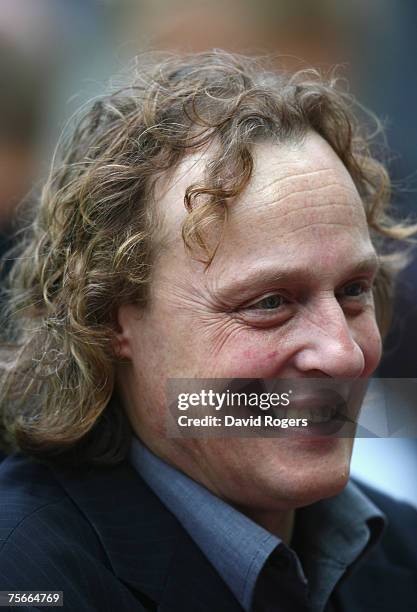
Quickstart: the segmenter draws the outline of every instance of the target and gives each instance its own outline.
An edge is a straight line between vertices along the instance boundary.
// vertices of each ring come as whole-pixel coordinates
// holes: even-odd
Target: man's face
[[[142,312],[130,305],[119,309],[120,353],[131,362],[118,373],[130,420],[137,433],[152,450],[231,503],[249,508],[286,509],[337,493],[347,482],[353,440],[341,438],[261,438],[168,439],[164,434],[166,381],[170,378],[233,378],[368,377],[379,363],[381,348],[371,289],[376,270],[375,253],[369,237],[363,206],[350,175],[329,145],[317,134],[309,134],[301,145],[258,144],[254,149],[255,166],[252,180],[238,200],[230,204],[219,248],[208,270],[185,251],[179,230],[186,214],[182,203],[187,186],[200,180],[207,160],[206,155],[187,158],[160,194],[158,206],[171,241],[155,263],[149,306]]]

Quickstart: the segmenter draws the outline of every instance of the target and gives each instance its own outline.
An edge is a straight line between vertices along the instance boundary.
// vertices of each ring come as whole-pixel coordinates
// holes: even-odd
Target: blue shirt
[[[278,538],[213,494],[204,487],[156,456],[134,436],[131,449],[130,458],[134,467],[152,490],[175,516],[217,571],[246,612],[250,612],[254,607],[267,609],[270,598],[278,600],[270,602],[271,608],[285,594],[285,601],[298,602],[299,609],[309,609],[319,612],[323,611],[339,579],[380,539],[386,520],[385,516],[352,482],[337,496],[318,502],[296,511],[295,534],[291,549]]]

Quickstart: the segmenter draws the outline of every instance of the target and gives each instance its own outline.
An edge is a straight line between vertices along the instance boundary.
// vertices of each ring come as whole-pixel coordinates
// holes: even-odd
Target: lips
[[[275,417],[282,418],[307,419],[310,424],[327,422],[336,417],[342,417],[346,418],[347,414],[348,404],[347,400],[339,393],[333,390],[327,389],[313,395],[299,394],[295,394],[291,400],[289,406],[284,408],[280,407],[272,409]]]

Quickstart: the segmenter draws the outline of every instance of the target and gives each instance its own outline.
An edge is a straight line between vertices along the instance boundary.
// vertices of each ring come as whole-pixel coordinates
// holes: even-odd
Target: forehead
[[[238,258],[241,266],[249,266],[268,258],[279,258],[283,263],[296,259],[300,263],[312,263],[312,258],[329,259],[329,265],[339,265],[334,256],[341,258],[352,255],[352,246],[359,254],[362,249],[365,257],[372,251],[364,208],[356,188],[346,168],[327,142],[316,133],[308,133],[302,142],[278,144],[267,142],[255,145],[253,149],[254,169],[251,180],[241,195],[228,205],[227,220],[223,228],[221,241],[211,268],[218,271],[229,268],[232,261]],[[181,240],[181,226],[187,214],[183,205],[185,190],[190,184],[202,182],[205,166],[212,155],[208,152],[187,157],[159,193],[158,206],[167,230],[174,242]]]

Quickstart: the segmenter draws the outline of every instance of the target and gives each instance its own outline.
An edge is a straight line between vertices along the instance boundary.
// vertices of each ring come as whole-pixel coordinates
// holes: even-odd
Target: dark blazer
[[[174,517],[164,506],[127,462],[113,468],[94,468],[77,472],[61,468],[50,468],[15,454],[0,463],[0,590],[64,590],[64,609],[73,612],[132,612],[144,610],[159,610],[163,612],[241,612],[241,607],[220,577]],[[400,504],[381,494],[367,489],[366,493],[389,516],[390,524],[381,542],[346,581],[337,587],[336,610],[357,612],[384,611],[413,612],[417,611],[417,512],[405,504]],[[277,610],[281,609],[277,592]]]

